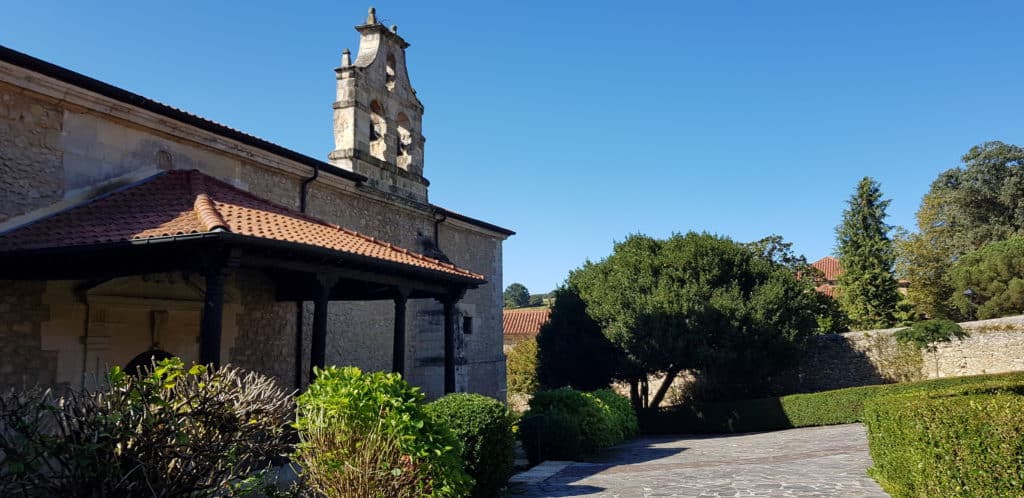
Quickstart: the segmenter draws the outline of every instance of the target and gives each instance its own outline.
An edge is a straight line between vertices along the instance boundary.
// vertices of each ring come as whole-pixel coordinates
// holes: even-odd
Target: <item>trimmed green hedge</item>
[[[1020,496],[1024,487],[1024,396],[1011,391],[993,394],[892,396],[868,400],[863,419],[869,430],[869,444],[874,466],[869,473],[894,497],[967,496]]]
[[[931,393],[969,394],[999,389],[1024,390],[1024,371],[1014,373],[938,379],[909,383],[857,387],[809,394],[798,394],[780,397],[710,403],[693,403],[664,409],[654,413],[641,414],[641,427],[645,433],[729,433],[767,431],[798,427],[843,424],[863,421],[864,402],[882,396]]]
[[[589,393],[566,388],[537,392],[530,403],[530,408],[523,416],[519,434],[531,463],[546,459],[573,459],[581,455],[620,443],[637,432],[638,424],[628,400],[608,390],[601,390]]]
[[[435,422],[447,425],[462,443],[462,457],[466,470],[476,481],[470,496],[484,498],[496,496],[512,474],[515,455],[515,437],[513,431],[515,418],[503,403],[484,395],[465,393],[453,393],[427,404],[426,412]]]

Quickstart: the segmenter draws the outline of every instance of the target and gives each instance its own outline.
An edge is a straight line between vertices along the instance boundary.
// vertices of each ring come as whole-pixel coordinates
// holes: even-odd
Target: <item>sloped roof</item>
[[[536,336],[539,332],[540,327],[549,320],[551,309],[545,307],[543,308],[529,308],[507,309],[503,310],[503,325],[504,335],[527,336]]]
[[[195,234],[226,232],[237,236],[294,243],[431,271],[483,282],[484,276],[455,266],[317,219],[265,200],[198,171],[193,170],[164,172],[42,219],[0,234],[0,252],[128,242]]]
[[[826,256],[813,263],[812,266],[822,272],[825,280],[832,281],[838,280],[839,277],[842,273],[842,269],[839,259],[830,256]]]

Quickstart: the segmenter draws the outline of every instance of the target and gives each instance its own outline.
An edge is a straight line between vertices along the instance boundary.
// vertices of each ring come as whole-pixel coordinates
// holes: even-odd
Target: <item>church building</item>
[[[365,23],[356,27],[361,41],[354,57],[346,49],[335,72],[334,147],[324,162],[218,123],[4,47],[0,47],[0,389],[36,385],[73,388],[88,384],[112,366],[130,366],[173,354],[189,362],[231,364],[271,375],[287,388],[301,389],[308,385],[314,365],[355,365],[369,371],[397,371],[432,397],[460,390],[505,398],[505,368],[502,342],[502,243],[513,231],[443,208],[430,200],[424,166],[423,107],[412,87],[406,67],[407,42],[392,28],[380,24],[372,8]]]

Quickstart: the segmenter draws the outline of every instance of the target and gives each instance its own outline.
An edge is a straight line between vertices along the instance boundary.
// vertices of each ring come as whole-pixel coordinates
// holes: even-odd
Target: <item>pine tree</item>
[[[853,328],[862,330],[889,327],[895,323],[895,312],[899,298],[894,271],[895,254],[893,242],[888,235],[891,227],[885,223],[886,211],[890,201],[883,199],[879,184],[868,176],[859,181],[856,192],[848,202],[848,208],[844,211],[842,224],[837,227],[837,252],[843,271],[838,282],[840,304],[849,317]]]

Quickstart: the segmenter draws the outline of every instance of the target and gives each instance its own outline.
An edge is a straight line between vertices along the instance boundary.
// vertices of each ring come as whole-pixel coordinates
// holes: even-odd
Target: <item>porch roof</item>
[[[149,245],[166,242],[214,239],[238,245],[253,244],[304,255],[315,254],[321,261],[383,268],[399,274],[413,274],[439,282],[474,286],[486,282],[482,275],[306,215],[263,199],[196,170],[163,172],[44,218],[0,233],[0,256],[12,261],[18,256],[93,251],[101,248]]]

